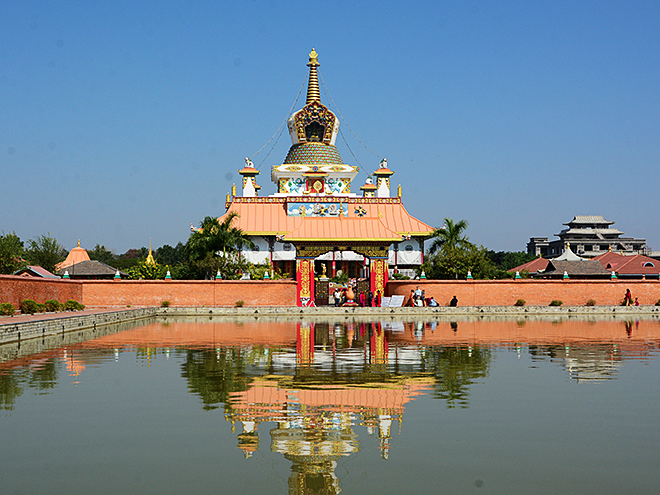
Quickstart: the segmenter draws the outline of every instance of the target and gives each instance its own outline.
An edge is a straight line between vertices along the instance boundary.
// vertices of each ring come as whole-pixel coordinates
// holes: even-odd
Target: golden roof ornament
[[[156,263],[152,253],[151,241],[151,237],[150,239],[149,246],[149,252],[147,257],[145,261],[147,265],[148,264],[151,265],[155,265]]]
[[[77,246],[79,249],[80,247],[80,239],[78,239]]]
[[[314,48],[313,48],[309,55],[309,62],[307,65],[310,69],[307,95],[306,104],[310,104],[314,101],[321,101],[319,84],[318,81],[317,67],[320,65],[318,61],[318,55]]]

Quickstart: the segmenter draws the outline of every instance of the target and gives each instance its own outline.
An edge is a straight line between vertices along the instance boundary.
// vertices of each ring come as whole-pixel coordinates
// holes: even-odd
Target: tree
[[[155,260],[159,263],[164,265],[173,266],[188,261],[185,252],[185,245],[180,241],[175,248],[166,244],[156,250],[154,254]]]
[[[463,235],[463,232],[467,229],[468,225],[467,220],[461,220],[455,223],[452,218],[444,218],[444,226],[441,228],[436,228],[431,235],[434,240],[429,250],[430,253],[432,254],[441,249],[445,250],[446,253],[454,249],[465,247],[468,243],[468,237]]]
[[[104,244],[103,246],[96,244],[95,248],[87,251],[89,256],[91,260],[95,260],[100,261],[109,265],[113,264],[117,257],[114,253],[106,248]]]
[[[25,261],[22,258],[24,254],[24,244],[16,234],[13,232],[0,236],[0,274],[11,274],[26,265]]]
[[[499,278],[496,269],[486,254],[487,252],[483,246],[477,246],[468,242],[461,248],[444,248],[437,253],[428,255],[423,266],[422,266],[428,279],[451,279],[466,278],[469,270],[474,279],[482,279]]]
[[[469,241],[464,232],[467,228],[468,224],[466,220],[461,220],[455,223],[451,218],[444,218],[444,227],[433,230],[432,236],[435,238],[430,248],[425,262],[422,267],[427,277],[433,279],[452,279],[465,278],[469,270],[473,278],[480,279],[495,278],[495,268],[487,256],[487,250],[482,246],[477,246]]]
[[[126,271],[129,279],[136,280],[156,280],[165,278],[167,271],[167,267],[156,263],[148,263],[145,261],[139,261],[136,265],[129,267]]]
[[[239,270],[247,267],[247,263],[241,260],[239,254],[243,246],[253,248],[254,244],[249,237],[244,234],[242,230],[231,225],[234,219],[239,216],[233,212],[228,214],[221,223],[218,218],[208,216],[202,221],[199,228],[191,234],[186,244],[186,250],[190,260],[198,267],[198,278],[211,278],[218,270],[224,278],[237,278]]]
[[[498,269],[506,271],[533,260],[537,257],[522,251],[515,252],[505,251],[495,252],[491,250],[487,250],[487,255],[489,258],[495,265]]]
[[[38,236],[34,239],[28,241],[28,249],[26,253],[26,257],[31,264],[40,266],[45,269],[51,272],[55,272],[55,265],[65,259],[68,253],[66,249],[58,243],[57,239],[48,234]]]

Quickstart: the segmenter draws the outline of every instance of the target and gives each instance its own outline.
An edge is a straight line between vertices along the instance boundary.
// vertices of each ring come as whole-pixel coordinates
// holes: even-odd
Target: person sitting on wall
[[[450,301],[449,306],[452,307],[457,307],[458,301],[458,300],[455,294],[452,299]]]
[[[430,299],[429,298],[428,306],[431,307],[435,307],[439,306],[439,305],[432,295]]]

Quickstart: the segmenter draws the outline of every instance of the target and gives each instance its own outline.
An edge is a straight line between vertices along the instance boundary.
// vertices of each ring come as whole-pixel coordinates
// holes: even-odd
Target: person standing
[[[626,291],[624,298],[624,306],[631,306],[632,304],[632,297],[630,289],[628,288]]]

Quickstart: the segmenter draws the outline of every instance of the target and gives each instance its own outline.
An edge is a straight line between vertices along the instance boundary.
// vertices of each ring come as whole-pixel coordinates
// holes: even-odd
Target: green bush
[[[11,303],[3,303],[1,304],[0,305],[0,315],[10,316],[14,314],[16,309]]]
[[[237,300],[235,304],[236,307],[243,307],[245,304],[246,303],[242,300]]]
[[[586,301],[586,306],[594,306],[596,305],[596,301],[594,299],[590,299]]]
[[[161,301],[161,307],[165,308],[169,307],[171,303],[170,302],[169,300],[165,300]]]
[[[21,311],[21,313],[26,314],[34,314],[39,311],[39,309],[38,305],[35,301],[30,299],[27,299],[20,302],[19,307]]]
[[[46,305],[42,303],[37,303],[37,308],[38,312],[46,312]]]
[[[70,311],[75,311],[84,310],[85,306],[78,302],[74,300],[67,300],[64,306],[65,310]]]
[[[55,312],[60,311],[60,310],[62,306],[57,300],[53,299],[45,301],[45,303],[46,311],[51,312]]]
[[[409,276],[401,274],[402,273],[393,273],[391,278],[395,280],[409,280],[410,278]]]
[[[514,306],[518,306],[521,307],[525,305],[526,303],[527,302],[523,299],[518,299],[514,304]]]
[[[549,305],[550,306],[555,306],[557,307],[562,305],[564,303],[560,300],[552,300]]]

